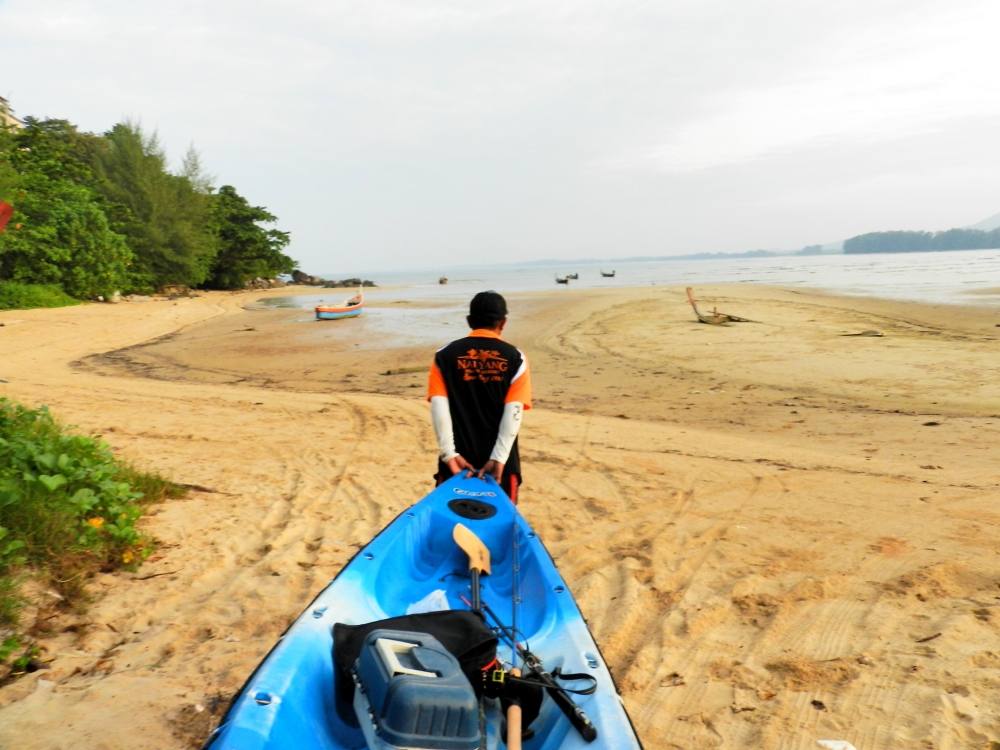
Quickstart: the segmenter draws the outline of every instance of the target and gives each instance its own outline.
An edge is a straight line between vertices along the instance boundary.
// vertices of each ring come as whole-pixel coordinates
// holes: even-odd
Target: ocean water
[[[454,267],[425,272],[375,273],[364,275],[381,285],[405,285],[407,298],[466,298],[483,288],[509,292],[567,288],[554,282],[555,277],[577,272],[580,280],[570,281],[569,288],[583,288],[654,285],[693,286],[716,283],[754,283],[815,288],[843,294],[940,303],[1000,306],[1000,249],[964,251],[744,258],[720,258],[693,260],[619,261]],[[444,287],[437,283],[438,275],[446,275],[450,281]],[[601,278],[600,270],[617,272],[614,278]],[[974,294],[982,289],[994,289],[994,294]]]
[[[262,306],[294,308],[302,312],[287,321],[293,324],[315,324],[317,340],[338,339],[350,330],[355,337],[354,348],[378,348],[390,337],[399,345],[430,346],[464,335],[468,300],[476,292],[492,288],[504,293],[545,290],[561,293],[572,288],[608,288],[656,285],[695,286],[716,283],[757,283],[789,287],[808,287],[846,294],[953,304],[972,304],[1000,308],[1000,249],[925,253],[648,261],[506,265],[455,268],[424,272],[363,274],[380,286],[365,292],[370,303],[362,316],[345,321],[315,321],[313,307],[319,303],[338,304],[355,293],[350,289],[324,289],[314,294],[263,299]],[[575,272],[580,276],[568,286],[557,285],[553,277]],[[393,305],[397,301],[434,301],[432,306]],[[448,274],[449,284],[439,285],[438,274]],[[617,272],[614,278],[602,278],[600,270]],[[971,293],[992,288],[993,294]]]

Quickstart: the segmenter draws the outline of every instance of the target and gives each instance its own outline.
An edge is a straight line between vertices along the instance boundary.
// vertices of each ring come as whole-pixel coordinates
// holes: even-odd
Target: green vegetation
[[[1000,229],[985,231],[970,229],[952,229],[936,232],[916,231],[892,231],[868,233],[851,238],[844,243],[844,254],[857,254],[887,252],[939,251],[1000,248]]]
[[[95,571],[137,566],[150,551],[150,541],[135,528],[144,504],[179,494],[177,486],[157,476],[140,471],[114,458],[109,447],[99,439],[70,433],[53,419],[46,408],[30,409],[0,397],[0,663],[23,650],[17,631],[19,610],[24,603],[18,585],[28,572],[41,577],[69,603],[79,600],[86,578]]]
[[[0,200],[12,205],[15,212],[6,230],[0,233],[0,282],[53,285],[75,298],[90,299],[115,292],[150,292],[167,285],[233,289],[258,276],[271,277],[294,269],[294,262],[283,252],[289,241],[288,233],[260,226],[277,220],[264,208],[252,206],[229,185],[213,190],[211,179],[203,173],[197,151],[189,150],[179,174],[171,172],[156,136],[145,133],[136,123],[119,123],[102,135],[82,132],[66,120],[38,120],[28,117],[24,129],[0,129]]]
[[[289,274],[295,266],[281,251],[289,240],[289,234],[276,230],[261,231],[258,223],[271,223],[277,219],[263,208],[252,206],[230,186],[222,186],[216,197],[213,220],[219,229],[218,236],[219,243],[217,256],[210,272],[209,281],[213,287],[227,289],[239,288],[248,279],[273,275],[273,269]]]
[[[96,188],[108,205],[108,212],[117,231],[122,233],[135,254],[135,263],[130,269],[129,280],[132,287],[148,291],[165,284],[200,286],[205,282],[218,245],[217,233],[210,222],[212,197],[208,189],[202,190],[184,175],[174,175],[167,170],[166,157],[154,136],[144,135],[137,125],[118,124],[108,132],[95,153]]]
[[[79,304],[79,300],[69,296],[58,285],[25,284],[17,282],[6,282],[0,281],[0,310],[7,309],[23,309],[43,307],[58,307]]]

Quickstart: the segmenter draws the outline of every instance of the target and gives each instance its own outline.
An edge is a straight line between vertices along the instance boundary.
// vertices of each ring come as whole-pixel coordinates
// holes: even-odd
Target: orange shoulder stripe
[[[444,379],[436,362],[433,362],[430,369],[428,380],[427,401],[436,396],[448,396],[447,390]]]
[[[526,367],[524,372],[512,383],[505,397],[505,403],[517,401],[521,402],[525,410],[532,409],[532,395],[530,370]]]

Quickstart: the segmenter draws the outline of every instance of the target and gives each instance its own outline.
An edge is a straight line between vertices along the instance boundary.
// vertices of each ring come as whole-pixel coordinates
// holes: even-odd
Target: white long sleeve
[[[502,463],[506,463],[512,449],[520,428],[523,406],[521,402],[514,401],[505,404],[495,444],[489,459]]]
[[[443,396],[434,396],[430,399],[431,417],[438,444],[440,460],[445,463],[458,455],[455,446],[453,427],[448,397]]]

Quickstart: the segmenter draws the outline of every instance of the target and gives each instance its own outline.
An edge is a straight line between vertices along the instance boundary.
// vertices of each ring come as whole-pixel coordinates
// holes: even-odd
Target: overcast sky
[[[269,207],[292,234],[291,254],[309,271],[328,274],[541,258],[603,258],[759,248],[796,248],[886,228],[938,229],[971,224],[1000,211],[1000,6],[996,0],[730,0],[461,2],[296,0],[266,1],[0,0],[0,91],[20,115],[64,118],[98,133],[127,117],[157,131],[175,166],[193,142],[217,185],[232,184],[252,202]]]

